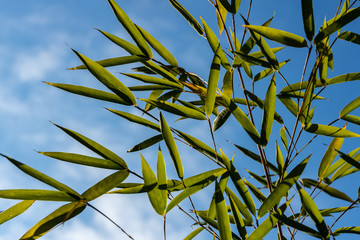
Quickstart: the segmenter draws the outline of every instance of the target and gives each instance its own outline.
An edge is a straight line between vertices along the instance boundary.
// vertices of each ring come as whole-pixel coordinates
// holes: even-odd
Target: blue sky
[[[49,121],[82,133],[106,146],[126,159],[134,169],[139,167],[140,154],[126,154],[126,150],[153,133],[123,121],[103,108],[106,107],[118,109],[118,106],[72,95],[46,85],[42,81],[69,83],[102,88],[90,74],[85,71],[71,71],[65,70],[80,63],[67,45],[95,60],[125,55],[126,53],[108,41],[92,28],[97,28],[129,40],[128,36],[116,19],[106,1],[84,0],[44,1],[46,0],[24,1],[15,0],[4,2],[0,10],[0,79],[1,83],[0,94],[1,137],[0,152],[10,156],[52,176],[75,188],[81,192],[109,173],[90,168],[76,167],[40,156],[33,150],[44,151],[59,151],[92,154],[54,127]],[[146,29],[168,48],[178,60],[180,65],[206,79],[208,75],[212,54],[206,40],[200,37],[196,33],[170,5],[168,1],[152,0],[142,0],[124,1],[118,0],[119,5],[125,10],[135,23]],[[110,216],[136,239],[159,239],[162,233],[162,218],[155,214],[145,196],[106,196],[95,201],[93,204]],[[102,217],[88,208],[77,220],[69,222],[46,235],[42,239],[62,240],[79,239],[125,239],[124,235]],[[295,4],[288,1],[276,1],[281,7],[277,8],[273,1],[254,1],[250,22],[257,25],[261,24],[275,13],[275,17],[272,26],[304,36],[301,18],[300,3]],[[359,82],[353,82],[342,86],[339,91],[326,90],[322,95],[330,99],[318,104],[321,109],[314,118],[320,123],[325,124],[337,117],[337,113],[351,100],[358,96]],[[34,206],[17,219],[0,226],[0,240],[17,239],[29,228],[59,204],[44,202],[37,202]],[[335,70],[329,73],[329,78],[345,73],[359,71],[359,46],[338,41],[334,48],[335,56]],[[27,177],[4,159],[0,159],[0,189],[13,188],[42,188],[47,187]],[[182,219],[183,214],[173,210],[168,217],[168,239],[182,239],[189,231],[191,222]],[[197,19],[201,16],[216,30],[216,21],[210,4],[206,1],[181,1],[193,14]],[[297,50],[285,49],[289,52],[280,53],[279,58],[285,61],[287,53],[300,57],[291,61],[285,73],[290,82],[298,82],[302,69],[296,65],[302,66],[306,53],[304,49]],[[316,29],[322,24],[322,16],[327,15],[330,19],[334,14],[334,3],[322,0],[315,3]],[[217,137],[251,148],[246,137],[240,137],[227,128],[216,133]],[[205,122],[193,128],[179,121],[173,125],[205,139],[209,138],[208,130]],[[198,168],[204,165],[205,160],[194,161],[192,153],[183,152],[182,156],[188,169],[195,169],[193,173],[188,171],[187,176],[197,173]],[[326,138],[320,138],[319,145],[312,146],[308,153],[314,153],[313,162],[320,161],[321,157],[330,141]],[[220,140],[219,145],[230,155],[236,150]],[[350,193],[353,199],[356,186],[336,186]],[[110,69],[116,74],[120,72],[130,72],[129,66]],[[145,151],[144,156],[148,159],[156,159],[156,151]],[[359,140],[353,140],[353,144],[346,146],[345,152],[359,146]],[[0,200],[1,211],[15,202]],[[194,198],[206,203],[209,197],[205,193]],[[359,21],[346,28],[355,31],[360,27]],[[249,1],[242,1],[241,11],[245,13]],[[359,175],[346,179],[350,182],[359,182]],[[339,109],[334,116],[328,114],[329,109]],[[349,129],[359,133],[360,129],[349,125]],[[348,225],[355,219],[353,215],[349,214]],[[279,103],[276,111],[286,111]],[[170,174],[174,174],[169,161],[168,166]],[[128,84],[132,82],[128,79],[120,79]],[[316,172],[316,169],[307,169],[308,173]],[[279,81],[279,89],[286,85]],[[350,94],[339,95],[340,90]],[[208,239],[208,235],[204,234],[201,239]],[[133,138],[138,134],[143,134],[140,138]],[[259,87],[266,88],[267,82]],[[243,161],[251,168],[250,162]],[[207,135],[201,136],[204,131]],[[262,174],[259,168],[258,174]]]

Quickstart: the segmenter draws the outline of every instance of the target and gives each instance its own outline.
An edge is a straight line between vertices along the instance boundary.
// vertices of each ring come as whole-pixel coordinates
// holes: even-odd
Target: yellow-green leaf
[[[18,203],[4,211],[0,213],[0,225],[12,219],[26,211],[34,202],[34,200],[25,200]]]
[[[155,77],[141,74],[135,74],[123,73],[123,75],[139,80],[146,83],[150,83],[162,85],[168,86],[174,88],[182,89],[183,86],[179,83]]]
[[[349,31],[345,31],[341,33],[338,37],[339,38],[356,44],[360,44],[360,35]]]
[[[67,192],[61,191],[46,190],[32,189],[8,189],[6,190],[0,190],[0,198],[12,199],[27,200],[32,200],[53,201],[63,201],[74,202],[79,200],[79,198]]]
[[[161,76],[170,81],[177,83],[179,83],[179,80],[173,75],[177,73],[171,72],[171,69],[169,69],[169,71],[163,67],[151,61],[143,61],[142,64],[155,73]]]
[[[306,126],[305,131],[316,134],[321,135],[327,136],[344,138],[355,137],[360,137],[360,135],[345,129],[332,126],[317,124],[308,124],[308,126]]]
[[[203,230],[205,229],[202,227],[200,227],[198,228],[193,231],[182,240],[191,240],[195,237]]]
[[[337,155],[336,151],[334,149],[340,150],[342,145],[344,141],[344,138],[334,138],[327,149],[320,163],[318,171],[318,175],[319,179],[322,179],[332,163]]]
[[[358,97],[352,101],[348,104],[341,110],[339,118],[341,118],[346,115],[348,114],[360,106],[360,97]]]
[[[111,190],[124,181],[129,175],[129,171],[127,170],[120,170],[103,179],[88,189],[82,194],[82,197],[87,201],[91,201],[105,194],[109,191]]]
[[[206,95],[205,104],[205,113],[209,116],[210,116],[212,112],[214,107],[216,94],[219,77],[220,71],[220,62],[221,62],[219,57],[216,53],[213,58],[210,71]],[[218,50],[217,53],[219,52]]]
[[[360,125],[360,117],[352,115],[346,115],[341,118],[342,119],[346,121],[349,122],[359,125]]]
[[[228,187],[226,187],[225,191],[227,195],[232,201],[235,206],[236,204],[236,207],[240,212],[245,219],[250,223],[254,222],[253,221],[252,217],[246,205],[243,203],[241,201],[235,193]]]
[[[212,131],[214,132],[218,129],[224,124],[231,114],[231,112],[226,108],[224,108],[218,115],[214,120],[213,122]]]
[[[215,196],[216,214],[218,221],[218,227],[220,235],[220,238],[226,240],[230,240],[232,239],[232,235],[230,225],[230,221],[227,209],[226,203],[221,190],[217,182],[215,182]]]
[[[232,14],[236,14],[240,6],[241,2],[241,0],[231,0],[231,7],[230,11]]]
[[[131,148],[126,152],[133,152],[142,150],[154,145],[162,140],[163,140],[163,138],[161,134],[159,134],[145,140],[140,143],[135,145],[135,146]]]
[[[216,3],[218,7],[218,11],[216,11],[217,19],[217,21],[219,29],[221,35],[224,28],[225,22],[226,21],[227,11],[221,3],[221,0],[216,0]]]
[[[270,138],[270,136],[274,119],[276,100],[276,90],[275,73],[272,78],[269,86],[267,91],[264,103],[263,115],[261,131],[261,141],[263,146],[266,146]]]
[[[255,82],[260,80],[270,75],[275,72],[275,70],[271,68],[267,68],[269,69],[265,69],[260,72],[259,73],[255,75],[254,80]],[[279,63],[279,68],[283,67],[284,65],[290,61],[290,59]]]
[[[353,226],[351,227],[343,227],[339,228],[334,231],[333,230],[333,235],[336,236],[340,235],[342,233],[359,234],[360,234],[360,227]]]
[[[314,34],[315,25],[314,18],[313,7],[312,0],[302,0],[301,2],[302,10],[302,14],[303,24],[306,36],[309,41],[312,41]]]
[[[247,237],[247,232],[246,230],[244,221],[240,213],[240,211],[237,206],[234,200],[228,195],[230,204],[231,211],[233,215],[234,220],[239,233],[242,239],[246,239]]]
[[[102,60],[96,61],[96,63],[97,63],[104,67],[109,67],[116,66],[133,63],[147,60],[147,58],[135,55],[131,55],[133,56],[127,56],[110,58]],[[86,69],[86,67],[85,65],[81,65],[71,68],[67,69],[69,70],[73,70]]]

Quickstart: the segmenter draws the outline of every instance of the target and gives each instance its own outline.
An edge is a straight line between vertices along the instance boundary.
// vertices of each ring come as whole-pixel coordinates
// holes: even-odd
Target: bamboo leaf
[[[226,107],[230,110],[236,119],[248,134],[252,139],[255,143],[259,144],[261,143],[259,134],[255,127],[243,111],[229,98],[223,94],[221,93],[223,99]]]
[[[307,185],[314,186],[315,186],[320,189],[324,192],[333,197],[341,199],[352,203],[353,201],[349,196],[342,192],[328,185],[321,182],[319,183],[318,181],[311,179],[305,178],[301,180],[303,181],[305,186]]]
[[[221,3],[221,0],[216,0],[216,3],[218,7],[218,11],[216,11],[217,19],[218,26],[220,34],[221,35],[224,28],[224,24],[226,20],[227,12],[228,12]]]
[[[161,43],[145,30],[142,28],[136,25],[136,26],[141,33],[142,35],[145,39],[158,54],[167,62],[172,66],[178,66],[177,60],[175,58]]]
[[[53,86],[71,93],[88,97],[105,101],[112,102],[124,105],[133,105],[123,99],[119,96],[115,94],[104,91],[86,87],[75,85],[68,84],[54,83],[44,82],[47,84]]]
[[[356,44],[360,44],[360,36],[359,34],[348,31],[345,31],[341,33],[338,37],[339,38]]]
[[[132,92],[121,82],[113,75],[107,70],[99,64],[95,62],[89,58],[81,54],[74,50],[73,50],[75,54],[76,54],[86,67],[93,76],[95,77],[103,84],[109,89],[119,96],[119,97],[123,99],[130,105],[135,105],[136,103],[136,99]]]
[[[219,0],[220,2],[226,10],[230,12],[231,10],[231,5],[228,0]]]
[[[119,6],[114,0],[107,0],[110,5],[114,13],[121,24],[125,29],[141,50],[143,53],[150,57],[152,57],[152,53],[150,48],[149,46],[140,32],[136,27],[135,25],[127,15]]]
[[[326,178],[328,177],[337,170],[345,163],[347,162],[343,159],[339,159],[328,168],[324,175],[324,178]],[[357,148],[351,151],[348,155],[348,156],[352,157],[360,150],[360,146],[359,148]]]
[[[230,11],[232,14],[236,14],[240,6],[241,2],[241,0],[231,0],[231,7]]]
[[[136,145],[127,151],[128,152],[133,152],[142,150],[154,145],[155,144],[163,140],[163,138],[161,134],[157,135],[156,135],[148,139],[147,139]]]
[[[333,22],[329,25],[320,31],[317,35],[314,40],[315,43],[319,43],[322,40],[338,30],[349,23],[353,21],[360,16],[360,7],[358,7],[349,10],[338,18]]]
[[[271,81],[267,91],[264,103],[263,117],[262,121],[261,134],[261,141],[263,146],[266,146],[270,138],[270,136],[274,119],[276,100],[276,89],[275,74],[274,74]]]
[[[251,224],[252,224],[253,220],[251,215],[245,204],[241,202],[241,201],[235,193],[228,187],[226,187],[225,191],[230,201],[231,198],[231,200],[236,207],[236,209],[238,209],[244,218]]]
[[[0,225],[12,219],[26,211],[34,202],[34,200],[25,200],[18,203],[4,211],[0,213]]]
[[[302,14],[303,24],[306,36],[309,41],[313,41],[312,40],[314,36],[315,23],[314,19],[313,6],[312,0],[303,0],[301,1],[302,9]]]
[[[12,199],[27,200],[32,200],[53,201],[65,201],[74,202],[79,200],[79,198],[67,192],[61,191],[46,190],[32,189],[10,189],[8,190],[0,190],[0,198]]]
[[[49,157],[57,159],[62,161],[74,163],[98,168],[110,169],[119,170],[123,168],[116,163],[110,160],[106,159],[97,158],[78,154],[61,152],[37,152],[39,153]]]
[[[215,189],[213,196],[211,200],[210,205],[207,212],[207,216],[212,219],[217,219],[216,201],[217,199],[216,191],[217,187],[220,189],[220,193],[223,194],[227,186],[229,177],[229,173],[227,172],[221,176],[220,181],[216,180]],[[227,208],[226,211],[228,211]],[[218,186],[216,186],[217,184]]]
[[[342,159],[343,159],[349,164],[359,169],[360,169],[360,163],[357,161],[360,161],[360,156],[359,154],[353,157],[351,157],[348,155],[340,151],[335,149],[335,150],[339,155]]]
[[[360,125],[360,117],[352,115],[346,115],[341,118],[342,119],[349,122],[359,125]]]
[[[308,124],[308,126],[306,126],[305,131],[316,134],[321,135],[327,136],[344,138],[355,137],[360,137],[360,135],[352,132],[343,128],[340,128],[332,126],[317,124]]]
[[[57,209],[46,217],[41,220],[36,224],[21,237],[20,240],[25,240],[36,239],[42,236],[49,231],[58,225],[68,220],[69,220],[79,214],[85,209],[86,205],[83,204],[85,203],[79,202],[73,202],[75,203],[71,203],[64,205]]]
[[[289,150],[288,145],[286,132],[285,127],[284,127],[280,129],[280,133],[281,139],[283,144],[286,149],[287,152]]]
[[[307,43],[305,39],[297,35],[285,31],[272,28],[263,26],[248,25],[244,25],[244,27],[248,28],[249,30],[257,33],[264,37],[277,42],[288,46],[297,47],[301,48],[302,47],[307,47]]]
[[[235,71],[231,70],[225,73],[223,80],[222,92],[230,98],[233,96],[233,84],[234,72]]]
[[[276,158],[279,174],[279,176],[284,176],[285,172],[284,173],[285,162],[279,146],[277,140],[276,142]]]
[[[172,89],[171,87],[162,85],[143,85],[139,86],[132,86],[128,88],[132,91],[145,91],[162,90],[167,90]]]
[[[109,67],[123,65],[132,63],[139,62],[147,60],[147,58],[141,56],[133,55],[131,56],[127,56],[111,58],[106,59],[97,61],[95,62],[97,63],[104,67]],[[86,67],[85,65],[81,65],[71,68],[67,69],[69,70],[73,70],[86,69]]]
[[[233,52],[235,55],[244,61],[250,64],[258,65],[267,68],[271,68],[272,66],[266,61],[262,59],[249,55],[245,54],[241,52],[235,52],[237,51]]]
[[[82,197],[87,201],[91,201],[105,194],[114,188],[126,179],[129,175],[129,174],[128,170],[120,170],[103,179],[88,189],[82,194]]]
[[[348,114],[360,106],[360,97],[358,97],[352,101],[348,104],[341,110],[339,118],[341,118],[346,115]]]
[[[231,209],[235,223],[241,238],[244,239],[248,238],[247,237],[247,232],[246,230],[244,221],[240,213],[240,211],[237,206],[234,200],[228,195]]]
[[[314,222],[321,235],[324,239],[328,239],[330,238],[328,229],[320,212],[316,205],[308,193],[302,188],[298,185],[297,186],[298,190],[301,200],[303,208],[304,208]]]
[[[174,8],[182,15],[195,30],[201,35],[203,35],[203,30],[201,26],[191,14],[181,5],[175,0],[169,0],[169,1]]]
[[[163,67],[151,61],[143,61],[142,64],[146,66],[146,68],[150,69],[150,70],[166,79],[175,83],[176,83],[180,84],[178,79],[174,76],[173,72],[169,72],[172,70],[170,68],[169,71]]]
[[[176,170],[177,174],[180,179],[183,179],[184,175],[183,167],[182,164],[180,156],[171,131],[166,121],[161,112],[159,112],[160,120],[160,126],[161,132],[169,152]]]
[[[334,149],[340,150],[342,145],[344,141],[344,138],[334,138],[327,149],[320,163],[318,171],[318,175],[319,179],[322,179],[332,163],[337,155],[336,151]]]
[[[220,64],[221,62],[219,57],[216,53],[212,61],[211,68],[210,70],[208,83],[206,96],[205,103],[205,112],[209,118],[212,112],[214,107],[216,94],[219,77],[220,71]],[[218,50],[217,53],[219,52]]]
[[[198,228],[193,231],[182,240],[191,240],[195,237],[203,230],[205,229],[202,227],[200,227]]]
[[[220,235],[220,238],[226,240],[230,240],[232,239],[232,235],[230,226],[230,222],[226,204],[221,190],[217,182],[215,182],[215,196],[216,214],[218,221],[218,227]]]
[[[310,159],[311,155],[310,155],[293,169],[283,180],[274,190],[267,198],[260,207],[258,211],[258,216],[260,217],[264,216],[267,212],[277,204],[280,202],[281,198],[287,194],[290,189],[295,183],[298,180],[306,166],[309,159]]]
[[[271,68],[267,68],[269,69],[265,69],[260,72],[259,73],[255,75],[254,80],[255,82],[260,80],[270,75],[275,72],[275,70]],[[279,68],[283,67],[284,65],[290,61],[290,59],[279,63]]]
[[[149,186],[156,186],[156,187],[147,192],[148,197],[152,206],[156,212],[160,215],[164,216],[165,211],[166,207],[166,201],[167,199],[165,197],[165,203],[163,197],[163,192],[158,188],[159,184],[156,177],[154,173],[145,159],[141,154],[141,160],[142,170],[144,181],[144,187]],[[162,185],[164,179],[161,179],[161,183]],[[165,169],[160,169],[161,172]],[[167,192],[165,189],[165,194],[167,194]],[[163,174],[162,178],[165,176]],[[159,174],[161,175],[160,171]],[[165,177],[166,179],[166,174]]]
[[[124,75],[141,81],[147,83],[157,84],[162,85],[168,86],[173,88],[182,89],[182,85],[176,82],[171,81],[155,77],[141,74],[137,74],[121,73]]]
[[[205,120],[206,118],[205,114],[203,112],[196,110],[195,109],[180,105],[159,100],[139,99],[141,100],[151,104],[157,107],[162,110],[178,115],[198,120]]]
[[[22,171],[28,175],[48,185],[53,187],[58,190],[69,193],[75,197],[79,198],[80,194],[78,193],[74,190],[66,185],[43,173],[27,165],[16,160],[6,156],[2,154],[0,154],[2,156],[6,158],[13,164]]]
[[[357,227],[354,226],[350,227],[343,227],[336,229],[333,233],[334,236],[337,236],[341,234],[342,233],[343,233],[360,234],[360,227]]]
[[[160,128],[158,124],[152,122],[144,118],[137,116],[136,115],[125,112],[120,111],[111,109],[106,109],[114,113],[119,116],[124,118],[132,122],[142,125],[160,132]]]
[[[287,96],[282,95],[278,95],[278,98],[281,103],[297,118],[298,112],[300,109],[300,108],[296,102],[289,97]]]
[[[123,169],[127,169],[127,165],[123,159],[108,149],[104,147],[98,143],[76,132],[66,128],[60,126],[56,124],[53,124],[59,128],[71,137],[89,149],[106,159],[108,159],[120,165]]]
[[[261,203],[263,203],[264,202],[266,198],[264,194],[256,187],[249,182],[244,178],[243,177],[244,182],[248,187],[250,190]]]
[[[214,120],[213,123],[212,131],[215,132],[217,130],[224,124],[231,114],[231,112],[226,108],[224,108],[218,115]]]

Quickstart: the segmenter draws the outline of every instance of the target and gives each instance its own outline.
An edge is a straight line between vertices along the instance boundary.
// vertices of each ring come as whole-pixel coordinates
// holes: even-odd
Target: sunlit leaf
[[[69,220],[79,214],[85,209],[86,205],[83,204],[85,203],[79,202],[73,202],[75,203],[70,203],[62,206],[57,209],[46,217],[41,220],[36,224],[21,237],[20,240],[25,240],[36,239],[42,236],[49,231],[60,224],[65,222]]]
[[[350,168],[350,166],[354,166],[356,168],[360,169],[360,162],[359,164],[360,158],[360,154],[358,154],[352,157],[347,154],[344,153],[340,151],[335,149],[335,150],[339,155],[341,158],[345,160],[348,164],[342,166],[339,170],[339,172],[344,172],[342,171],[346,170]],[[334,179],[336,174],[336,172],[333,177]]]
[[[171,81],[155,77],[146,75],[139,74],[135,74],[123,73],[123,75],[139,80],[143,82],[162,85],[168,86],[174,88],[182,89],[182,85],[178,83]]]
[[[126,101],[129,104],[135,105],[136,103],[136,99],[131,90],[127,87],[112,74],[107,70],[99,64],[95,62],[89,58],[81,54],[74,50],[73,50],[89,71],[93,75],[103,84],[109,89]]]
[[[133,56],[127,56],[110,58],[102,60],[96,61],[96,63],[97,63],[104,67],[109,67],[123,65],[138,62],[147,60],[147,58],[135,55],[131,55]],[[76,67],[70,68],[67,70],[73,70],[86,69],[86,67],[85,65],[81,65]]]
[[[26,211],[34,202],[34,200],[25,200],[18,203],[4,211],[0,213],[0,225],[12,219]]]
[[[7,190],[0,190],[0,198],[12,199],[27,200],[32,200],[53,201],[63,201],[74,202],[79,200],[79,198],[67,192],[61,191],[46,190],[32,189],[9,189]]]
[[[336,236],[340,235],[342,233],[359,234],[360,234],[360,227],[357,227],[353,226],[351,227],[343,227],[339,228],[334,231],[333,230],[333,235]]]
[[[106,109],[116,114],[117,115],[122,117],[132,122],[145,126],[158,131],[160,132],[160,129],[159,125],[144,118],[137,116],[136,115],[121,111],[110,109]]]
[[[202,227],[200,227],[198,228],[193,231],[182,240],[191,240],[195,237],[203,230],[205,229]]]
[[[241,52],[235,52],[237,51],[233,52],[235,55],[244,61],[248,63],[261,66],[267,68],[271,68],[272,66],[266,61],[262,59],[254,57],[255,56],[248,55]]]
[[[127,15],[119,6],[114,0],[108,0],[109,3],[114,13],[119,21],[131,37],[142,51],[146,55],[151,57],[152,55],[151,49],[140,32],[136,27],[135,25]]]
[[[131,148],[126,152],[133,152],[142,150],[154,145],[162,140],[163,140],[163,138],[161,134],[159,134],[145,140]]]
[[[346,115],[348,114],[360,106],[360,97],[358,97],[352,101],[348,104],[341,110],[339,118],[341,118]]]
[[[142,64],[143,64],[149,69],[155,73],[159,75],[168,80],[178,84],[181,85],[178,79],[175,77],[176,73],[172,72],[171,69],[167,69],[164,67],[160,66],[157,64],[151,61],[143,61]]]
[[[217,88],[220,72],[220,62],[221,62],[219,57],[216,53],[212,61],[211,68],[210,70],[208,83],[206,96],[205,103],[205,112],[208,116],[209,117],[213,111],[215,100]]]
[[[302,10],[302,14],[303,24],[306,36],[309,41],[313,41],[312,40],[314,36],[315,23],[314,19],[313,6],[312,0],[302,0],[301,2]]]
[[[345,31],[341,33],[338,37],[339,38],[356,44],[360,44],[360,35],[349,31]]]
[[[172,134],[170,129],[166,121],[161,112],[159,112],[159,115],[161,132],[167,147],[171,157],[176,170],[177,174],[180,179],[183,179],[184,175],[184,173],[182,163],[177,146],[176,147],[175,141]]]
[[[338,18],[328,26],[321,30],[317,35],[314,40],[315,43],[319,43],[322,40],[327,37],[331,34],[335,32],[339,29],[351,22],[353,21],[360,16],[360,7],[358,7],[349,10]]]
[[[350,131],[343,128],[339,128],[334,126],[323,125],[319,124],[308,124],[310,125],[306,126],[305,131],[316,134],[321,135],[333,137],[347,138],[352,137],[360,137],[360,135]]]
[[[273,76],[267,91],[264,103],[263,115],[261,131],[261,141],[263,146],[267,145],[268,141],[269,141],[273,123],[274,119],[276,100],[276,88],[275,75],[273,75]]]
[[[349,122],[359,125],[360,125],[360,117],[352,115],[346,115],[341,118],[342,119]]]
[[[223,80],[222,92],[230,98],[233,96],[233,84],[234,72],[235,71],[231,70],[225,73]]]
[[[226,108],[224,108],[218,115],[215,119],[212,126],[212,131],[215,132],[217,130],[224,124],[231,114],[231,112]]]
[[[280,129],[280,133],[281,139],[283,144],[286,149],[287,152],[289,149],[288,147],[287,136],[285,127],[284,127]]]
[[[56,124],[53,124],[56,126],[80,143],[86,147],[99,155],[116,163],[120,165],[123,169],[127,169],[127,165],[123,159],[108,149],[96,142],[76,132],[66,128],[60,126]]]
[[[321,235],[324,239],[329,239],[329,231],[319,210],[315,203],[308,193],[302,188],[298,185],[297,186],[298,190],[301,200],[303,208],[304,208],[314,222]]]
[[[334,149],[340,150],[342,145],[344,141],[344,138],[334,138],[327,149],[320,163],[318,171],[318,175],[319,179],[322,179],[324,175],[327,171],[337,155],[336,151]]]
[[[279,203],[282,197],[284,197],[299,178],[304,170],[307,163],[310,158],[310,156],[308,156],[308,157],[296,166],[283,180],[273,191],[267,198],[260,207],[258,211],[258,216],[260,217],[264,216],[267,212],[277,204]]]
[[[270,75],[275,72],[275,70],[271,68],[267,68],[269,69],[265,69],[260,72],[259,73],[255,75],[254,80],[255,82],[260,80]],[[283,67],[284,65],[290,61],[290,59],[279,63],[279,68]]]
[[[230,222],[226,204],[224,199],[223,194],[217,182],[215,182],[215,196],[216,214],[218,221],[218,227],[221,239],[227,240],[231,240],[232,239],[232,235],[230,226]]]
[[[342,158],[338,160],[329,167],[324,174],[324,178],[326,178],[328,177],[337,170],[344,164],[347,162]],[[352,157],[357,153],[360,151],[360,147],[358,148],[357,148],[348,153],[348,156]]]
[[[138,86],[132,86],[128,88],[132,91],[145,91],[162,90],[167,90],[172,89],[172,87],[161,85],[142,85]]]
[[[223,1],[219,0],[216,0],[217,5],[218,7],[218,11],[216,11],[217,19],[218,26],[220,34],[222,34],[222,30],[223,31],[226,19],[227,13],[228,12],[221,3]]]
[[[236,204],[236,207],[240,212],[245,219],[250,223],[254,222],[253,221],[252,217],[250,213],[245,204],[241,202],[241,201],[235,193],[228,187],[226,187],[225,191],[227,195],[232,201],[235,206]]]
[[[201,26],[191,14],[181,5],[175,0],[169,0],[169,1],[174,8],[182,15],[195,30],[201,35],[203,35],[203,30]]]
[[[229,200],[231,209],[236,226],[241,237],[241,238],[246,239],[247,235],[247,231],[246,230],[244,221],[240,213],[240,211],[235,202],[231,197],[232,196],[228,195]]]
[[[288,46],[297,47],[306,47],[307,43],[305,39],[297,35],[285,31],[272,28],[263,26],[247,25],[243,25],[251,31],[253,31],[259,34],[264,37],[277,42]]]
[[[127,170],[120,170],[106,177],[85,191],[82,195],[83,198],[87,201],[91,201],[101,196],[114,188],[126,179],[129,175],[129,171]]]
[[[284,176],[283,173],[284,175],[284,170],[285,164],[282,152],[281,151],[277,141],[276,142],[276,160],[278,168],[279,174],[280,176]]]

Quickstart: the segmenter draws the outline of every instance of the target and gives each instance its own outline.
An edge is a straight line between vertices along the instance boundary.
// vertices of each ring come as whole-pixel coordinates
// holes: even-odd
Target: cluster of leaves
[[[333,225],[345,214],[358,204],[360,197],[354,200],[344,193],[330,186],[333,182],[360,170],[360,147],[345,154],[341,149],[345,138],[359,137],[359,135],[342,127],[333,126],[338,122],[360,125],[360,117],[349,114],[360,106],[359,96],[343,108],[338,118],[326,125],[312,122],[316,100],[324,99],[319,94],[328,86],[360,79],[360,72],[348,73],[332,78],[327,78],[327,70],[333,68],[333,56],[332,47],[339,38],[359,45],[360,35],[340,29],[360,17],[360,7],[355,7],[357,1],[342,0],[334,18],[326,20],[316,33],[312,0],[301,0],[303,23],[306,39],[298,35],[269,27],[272,17],[261,26],[249,24],[249,15],[245,17],[238,13],[241,0],[209,0],[216,12],[220,34],[225,34],[229,51],[222,47],[224,41],[220,41],[205,20],[201,18],[202,26],[177,0],[168,0],[171,4],[201,36],[207,40],[213,55],[207,81],[179,66],[177,60],[162,44],[146,31],[132,22],[114,0],[108,1],[118,20],[133,40],[134,44],[104,31],[97,30],[115,44],[127,51],[129,55],[98,61],[94,61],[78,52],[73,50],[83,64],[70,69],[86,69],[111,92],[71,84],[49,83],[47,84],[75,94],[136,108],[147,117],[112,109],[108,110],[124,119],[155,131],[156,135],[134,146],[129,152],[141,151],[164,141],[178,178],[167,179],[165,159],[159,146],[156,175],[141,154],[142,176],[137,174],[129,168],[125,160],[107,148],[77,132],[55,124],[59,128],[75,140],[98,155],[98,158],[73,153],[57,152],[38,152],[46,156],[63,161],[99,168],[115,170],[115,172],[100,181],[81,194],[60,182],[18,161],[3,155],[20,170],[57,190],[23,189],[0,190],[0,197],[24,200],[0,214],[0,224],[20,214],[30,207],[35,200],[57,201],[68,202],[37,223],[20,239],[35,239],[42,236],[54,227],[81,213],[87,207],[94,207],[89,203],[98,197],[108,194],[129,194],[146,193],[155,211],[163,217],[176,206],[190,217],[198,227],[184,239],[192,239],[204,229],[216,239],[262,239],[275,228],[281,240],[287,235],[293,239],[299,231],[319,239],[325,239],[345,233],[360,234],[360,226],[343,227],[333,230]],[[267,189],[268,193],[261,191],[239,173],[235,158],[230,159],[221,149],[217,149],[213,132],[227,125],[230,116],[234,117],[239,125],[239,132],[242,128],[257,149],[258,154],[236,144],[233,145],[247,157],[262,165],[264,172],[262,177],[248,170],[251,177]],[[275,54],[284,47],[269,48],[268,40],[290,47],[308,49],[301,81],[294,83],[288,82],[281,70],[290,60],[279,62]],[[319,134],[333,138],[318,167],[318,177],[303,179],[302,175],[311,155],[297,161],[303,151]],[[218,167],[186,179],[177,143],[182,143],[200,153]],[[210,146],[193,136],[169,126],[162,112],[180,117],[184,121],[208,121],[214,147]],[[193,209],[191,213],[186,212],[178,205],[213,182],[215,186],[209,208],[205,210]],[[131,63],[142,63],[140,67],[135,68],[136,73],[122,74],[146,84],[128,87],[105,68]],[[313,199],[320,193],[349,202],[348,206],[325,209],[320,209]],[[269,144],[270,136],[275,134],[272,129],[274,121],[282,127],[277,136],[283,147],[276,142],[276,154],[271,162],[265,150]],[[259,96],[255,88],[257,82],[268,78],[268,86],[264,101]],[[297,147],[299,138],[304,134],[314,136],[300,151]],[[260,133],[255,126],[254,111],[262,113]],[[236,74],[241,86],[241,98],[235,96],[234,84]],[[282,103],[290,113],[280,114],[274,110],[277,103]],[[325,217],[341,213],[331,226],[325,222]],[[235,30],[239,20],[243,23],[243,35],[240,39]],[[314,64],[307,77],[306,71],[312,51],[314,56]],[[124,182],[130,174],[137,176],[142,183]],[[149,93],[149,97],[137,99],[134,94],[139,91]],[[276,82],[279,77],[287,86],[278,91]],[[231,18],[233,32],[226,26],[227,18]],[[152,51],[156,52],[166,63],[154,58]],[[301,206],[292,205],[293,198],[298,198]],[[303,223],[306,218],[313,220],[314,226],[309,222]],[[253,75],[252,70],[260,68],[260,72]],[[312,188],[310,195],[304,188]],[[252,51],[256,45],[260,51]],[[159,115],[152,113],[158,108]],[[245,42],[246,33],[251,34]],[[288,130],[293,123],[293,132]],[[220,79],[221,71],[225,72]]]

